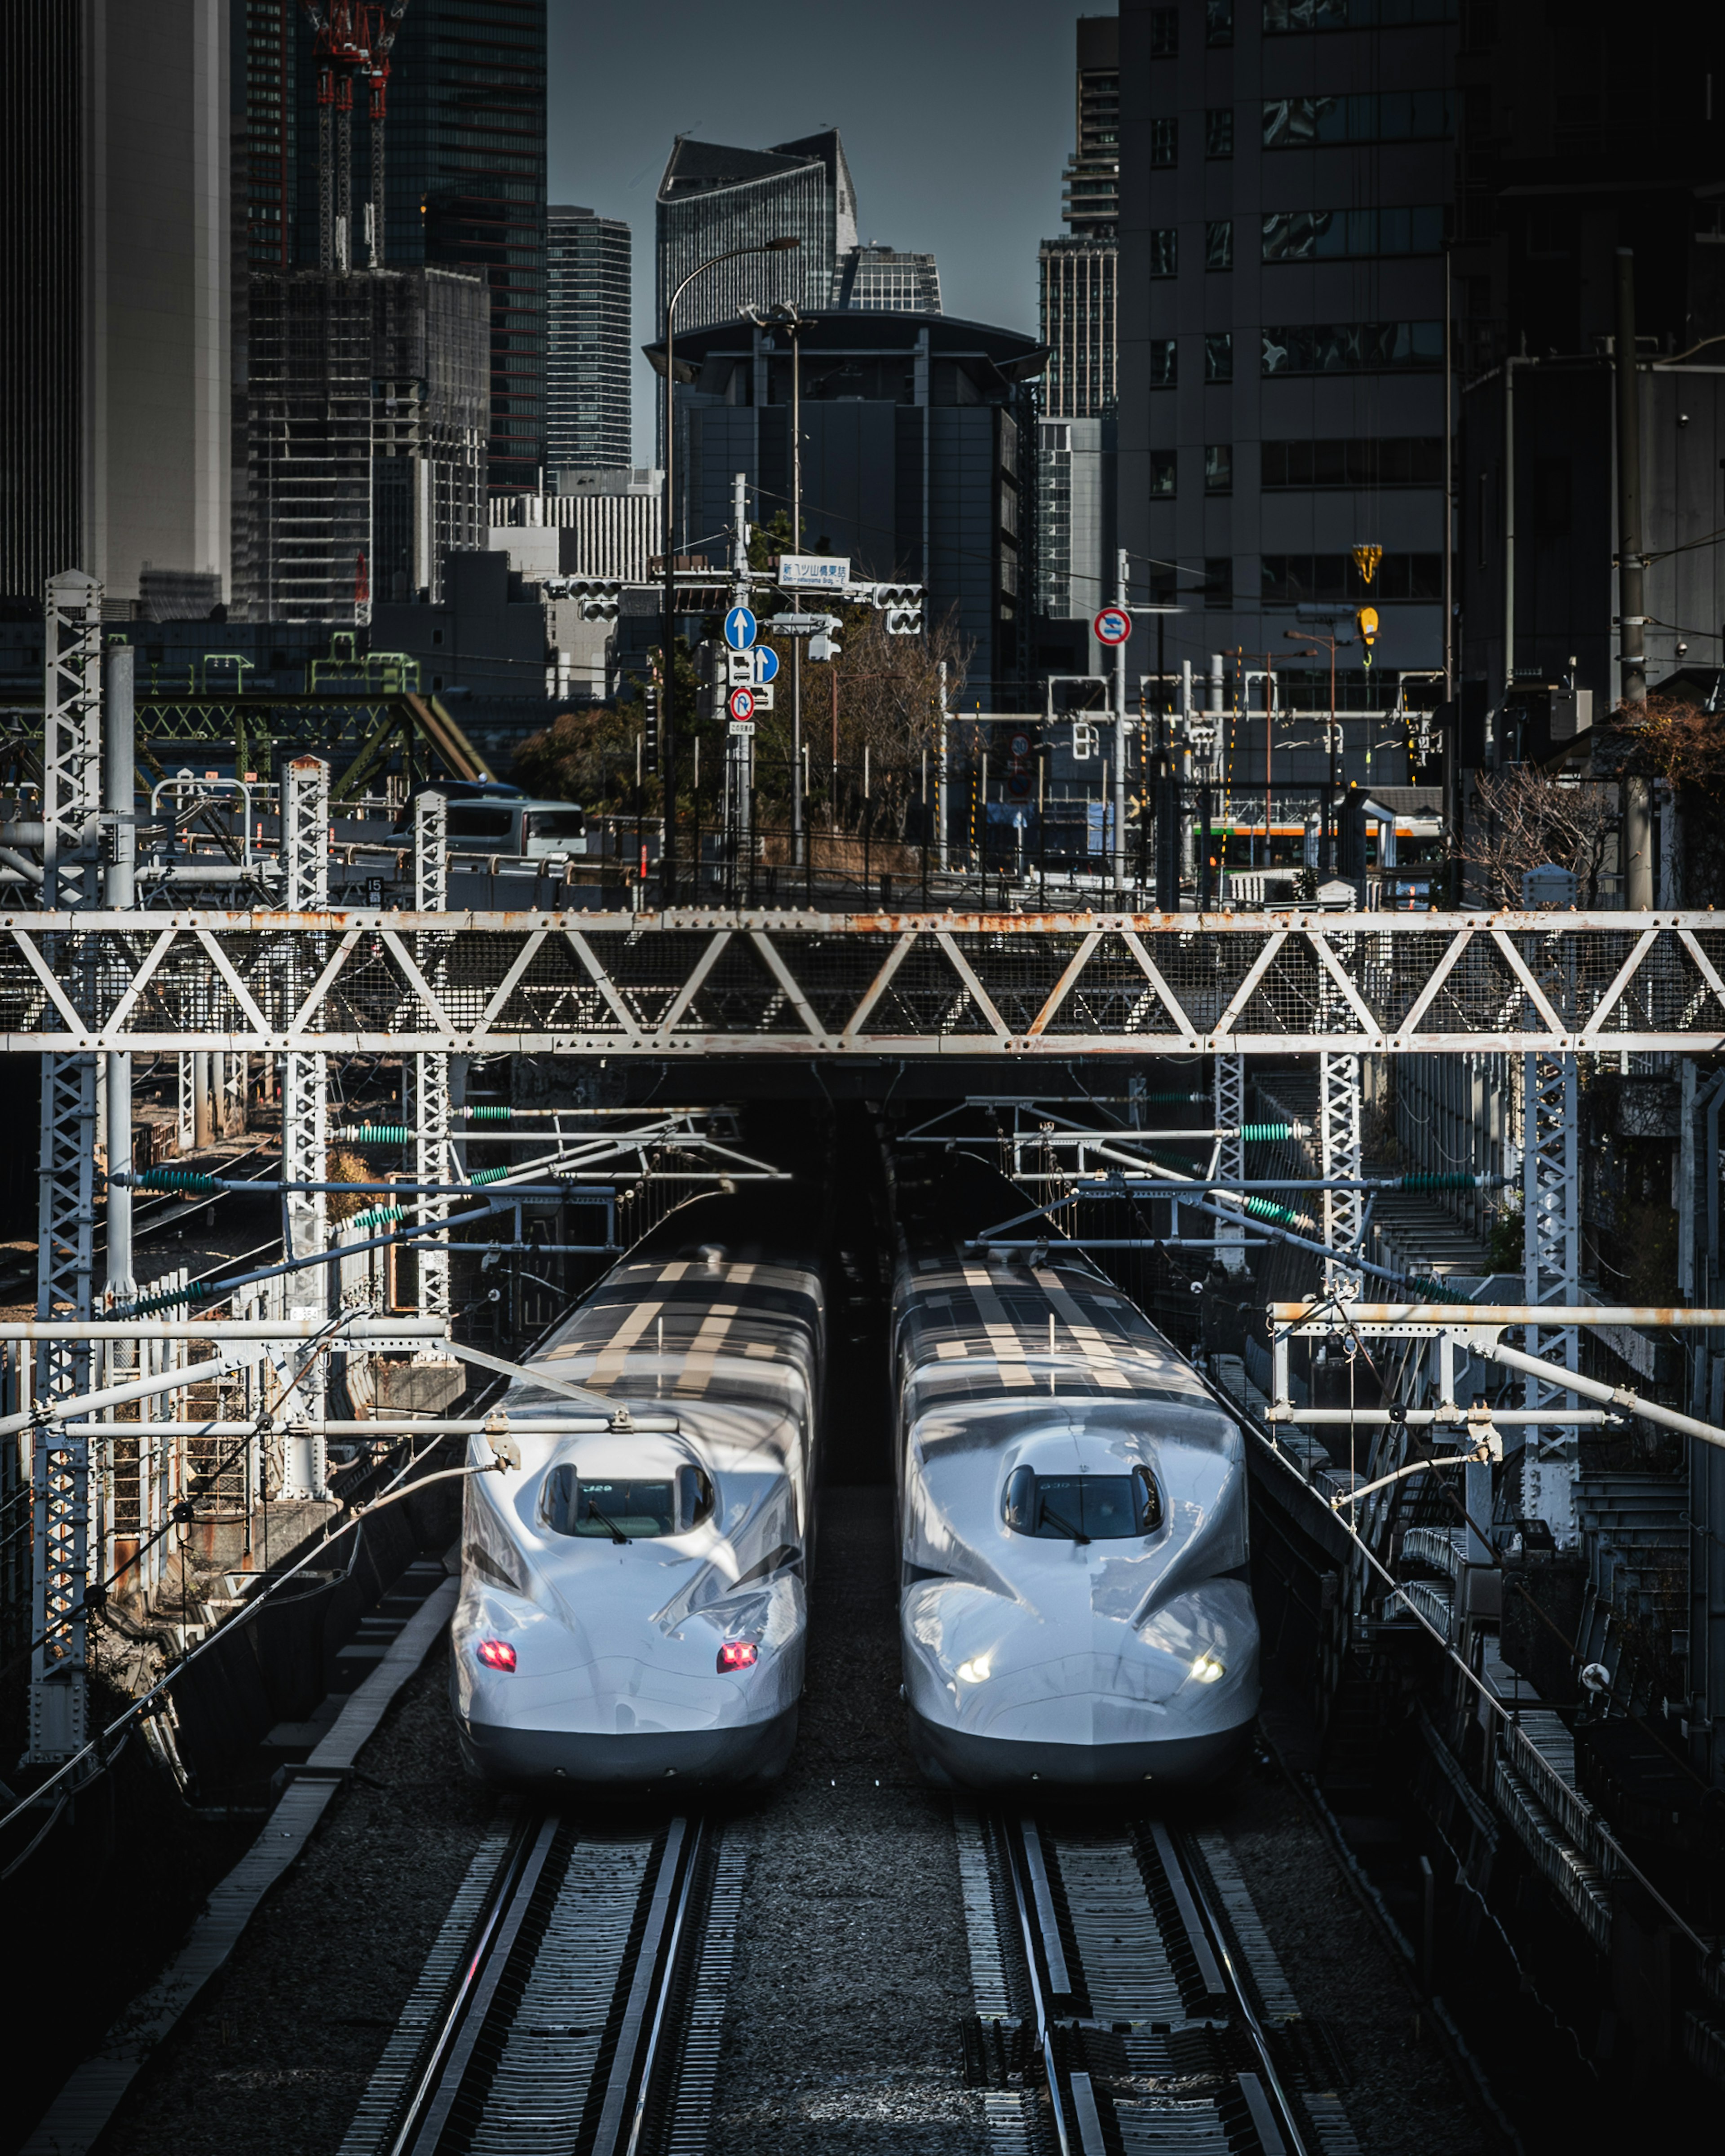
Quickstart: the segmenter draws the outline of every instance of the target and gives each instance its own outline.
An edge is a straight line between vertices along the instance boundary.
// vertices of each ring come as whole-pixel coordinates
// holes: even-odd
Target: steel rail
[[[528,1914],[549,1891],[553,1906],[575,1886],[586,1836],[577,1833],[562,1877],[553,1866],[554,1846],[567,1825],[559,1813],[536,1809],[527,1813],[496,1879],[454,1983],[415,2060],[409,2092],[377,2156],[436,2156],[459,2111],[510,2102],[495,2081],[501,2053],[535,1974],[557,1951],[555,1915],[526,1933]],[[706,1900],[715,1836],[703,1817],[678,1815],[668,1820],[640,1880],[628,1948],[620,1946],[609,2014],[583,2099],[579,2087],[562,2093],[598,2115],[591,2138],[581,2143],[592,2156],[647,2156],[658,2144],[653,2104],[675,2066],[680,2015],[706,1943]]]

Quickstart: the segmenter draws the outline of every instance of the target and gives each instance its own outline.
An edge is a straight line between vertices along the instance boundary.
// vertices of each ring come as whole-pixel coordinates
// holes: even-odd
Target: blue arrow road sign
[[[747,608],[737,604],[726,615],[724,624],[725,640],[731,649],[740,651],[748,649],[755,642],[757,629],[756,618]]]
[[[770,647],[757,646],[753,652],[755,683],[758,685],[764,685],[773,682],[779,670],[779,659]]]

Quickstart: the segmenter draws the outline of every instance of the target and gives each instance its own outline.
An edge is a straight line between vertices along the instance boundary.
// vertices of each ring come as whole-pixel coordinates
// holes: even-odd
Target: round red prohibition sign
[[[732,717],[741,721],[752,718],[756,705],[756,698],[752,690],[746,686],[739,686],[732,691],[728,699],[728,708]]]
[[[1108,607],[1102,608],[1094,619],[1094,631],[1099,641],[1107,646],[1117,646],[1126,643],[1132,632],[1132,623],[1129,616],[1122,607]]]

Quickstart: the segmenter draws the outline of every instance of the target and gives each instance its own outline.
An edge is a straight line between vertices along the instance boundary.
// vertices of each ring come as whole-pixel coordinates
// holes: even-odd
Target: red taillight
[[[488,1638],[480,1643],[476,1650],[479,1661],[486,1666],[506,1672],[513,1672],[516,1666],[516,1654],[513,1645],[506,1641]]]
[[[745,1641],[728,1641],[721,1645],[717,1654],[716,1666],[720,1674],[752,1667],[757,1661],[759,1650],[755,1644]]]

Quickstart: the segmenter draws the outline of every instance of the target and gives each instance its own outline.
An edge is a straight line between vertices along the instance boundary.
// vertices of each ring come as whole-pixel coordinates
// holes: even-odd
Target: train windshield
[[[1129,1475],[1048,1476],[1025,1466],[1014,1470],[1006,1482],[1004,1511],[1005,1522],[1014,1532],[1038,1537],[1081,1542],[1126,1538],[1150,1533],[1162,1524],[1162,1507],[1155,1484],[1146,1467],[1135,1467]]]
[[[714,1501],[712,1484],[703,1471],[689,1466],[678,1469],[674,1476],[628,1478],[582,1477],[574,1465],[565,1462],[554,1465],[547,1475],[541,1510],[544,1523],[555,1533],[587,1537],[635,1539],[677,1534],[701,1523],[711,1513]]]

